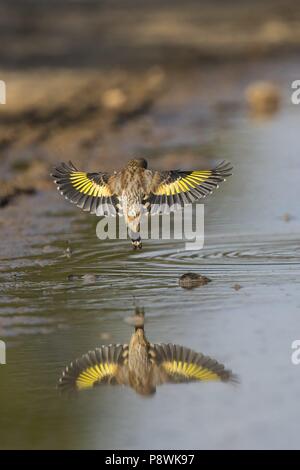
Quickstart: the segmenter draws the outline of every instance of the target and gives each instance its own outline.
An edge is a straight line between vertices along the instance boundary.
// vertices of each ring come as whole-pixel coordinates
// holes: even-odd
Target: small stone
[[[279,108],[281,99],[281,95],[280,90],[276,85],[271,82],[265,81],[258,81],[250,85],[246,90],[246,99],[248,103],[249,108],[254,114],[261,115],[267,115],[275,113]]]
[[[292,218],[292,216],[288,213],[284,213],[282,216],[282,220],[286,222],[289,222]]]
[[[196,273],[184,273],[179,279],[179,283],[180,287],[188,289],[205,285],[212,281],[208,278],[206,276],[200,275]]]
[[[241,289],[243,287],[239,284],[237,283],[235,284],[234,284],[232,288],[237,291]]]
[[[113,88],[104,92],[103,96],[102,97],[102,103],[105,108],[112,110],[117,110],[121,108],[126,104],[127,98],[125,94],[121,89],[117,88]]]
[[[70,281],[75,281],[81,278],[80,277],[80,276],[75,274],[71,274],[67,276],[67,280]]]

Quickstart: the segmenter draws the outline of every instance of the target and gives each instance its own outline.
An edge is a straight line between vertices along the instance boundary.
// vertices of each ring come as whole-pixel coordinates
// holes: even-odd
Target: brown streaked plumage
[[[129,386],[140,395],[149,396],[155,394],[157,386],[166,383],[179,383],[195,381],[210,381],[237,382],[237,377],[215,360],[209,357],[182,346],[173,344],[150,344],[145,335],[143,321],[143,312],[137,310],[136,317],[142,319],[142,321],[137,322],[129,344],[103,346],[85,354],[65,368],[59,380],[59,388],[65,391],[77,391],[85,389],[89,389],[102,384],[116,384]]]
[[[128,162],[125,168],[118,172],[111,174],[101,172],[89,173],[79,171],[70,161],[68,165],[63,162],[55,168],[52,175],[59,190],[66,198],[84,210],[97,215],[110,215],[123,214],[128,227],[134,248],[141,248],[140,227],[141,216],[145,213],[154,214],[160,212],[167,212],[197,201],[211,193],[226,177],[231,175],[232,166],[228,163],[223,162],[213,169],[208,170],[184,171],[177,170],[165,171],[156,171],[148,169],[146,159],[133,159]]]

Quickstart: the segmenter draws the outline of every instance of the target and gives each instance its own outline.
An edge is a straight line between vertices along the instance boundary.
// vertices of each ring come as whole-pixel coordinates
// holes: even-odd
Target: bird
[[[144,396],[153,396],[156,392],[156,387],[165,383],[170,383],[174,384],[197,381],[203,382],[216,381],[238,383],[238,377],[215,360],[210,357],[194,351],[186,347],[170,343],[166,344],[153,344],[149,342],[145,334],[144,323],[144,311],[137,307],[135,315],[134,331],[131,337],[129,344],[103,345],[75,360],[63,370],[58,382],[58,387],[61,391],[70,393],[90,389],[103,384],[128,386],[138,394]]]
[[[57,165],[52,174],[58,189],[65,198],[82,209],[98,216],[109,216],[124,215],[125,221],[128,228],[133,249],[142,249],[142,243],[140,232],[141,217],[146,214],[154,215],[161,212],[168,213],[186,205],[193,203],[205,197],[218,187],[221,182],[231,175],[232,166],[229,162],[223,161],[213,169],[188,171],[177,170],[161,171],[148,169],[147,161],[142,158],[130,159],[125,167],[119,171],[111,173],[99,172],[83,172],[78,170],[71,161]]]

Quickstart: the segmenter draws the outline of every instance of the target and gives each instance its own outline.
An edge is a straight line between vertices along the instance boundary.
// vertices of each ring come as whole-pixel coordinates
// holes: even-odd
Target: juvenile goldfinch
[[[237,377],[215,360],[209,357],[182,346],[171,344],[152,344],[147,340],[144,330],[143,313],[138,311],[135,316],[143,319],[137,322],[129,344],[103,346],[87,353],[73,362],[63,371],[58,383],[59,388],[63,391],[79,391],[85,389],[89,389],[102,384],[115,384],[129,386],[139,394],[145,396],[153,395],[156,391],[156,386],[166,383],[179,383],[197,381],[210,381],[237,382]]]
[[[182,171],[178,170],[164,171],[156,171],[148,169],[146,159],[133,159],[128,162],[125,168],[118,172],[111,174],[101,172],[89,173],[79,171],[70,161],[69,164],[63,163],[56,167],[52,175],[59,191],[70,201],[82,209],[98,216],[104,215],[109,216],[124,215],[126,224],[128,226],[132,243],[134,249],[142,249],[142,244],[140,234],[140,224],[141,218],[144,213],[154,214],[160,212],[168,212],[184,205],[192,203],[205,197],[213,191],[226,177],[231,175],[232,166],[224,161],[215,168],[210,170]]]

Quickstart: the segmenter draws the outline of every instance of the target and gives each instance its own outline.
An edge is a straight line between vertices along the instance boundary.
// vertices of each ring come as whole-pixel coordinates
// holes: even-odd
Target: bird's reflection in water
[[[136,308],[134,319],[134,326],[135,330],[131,337],[129,344],[102,346],[85,354],[65,368],[59,380],[59,387],[64,391],[88,389],[101,384],[117,384],[132,387],[139,395],[150,396],[156,392],[156,386],[166,383],[179,383],[197,381],[210,381],[237,382],[237,377],[229,370],[225,369],[224,365],[209,357],[180,345],[170,344],[152,344],[146,338],[144,328],[144,312]]]

